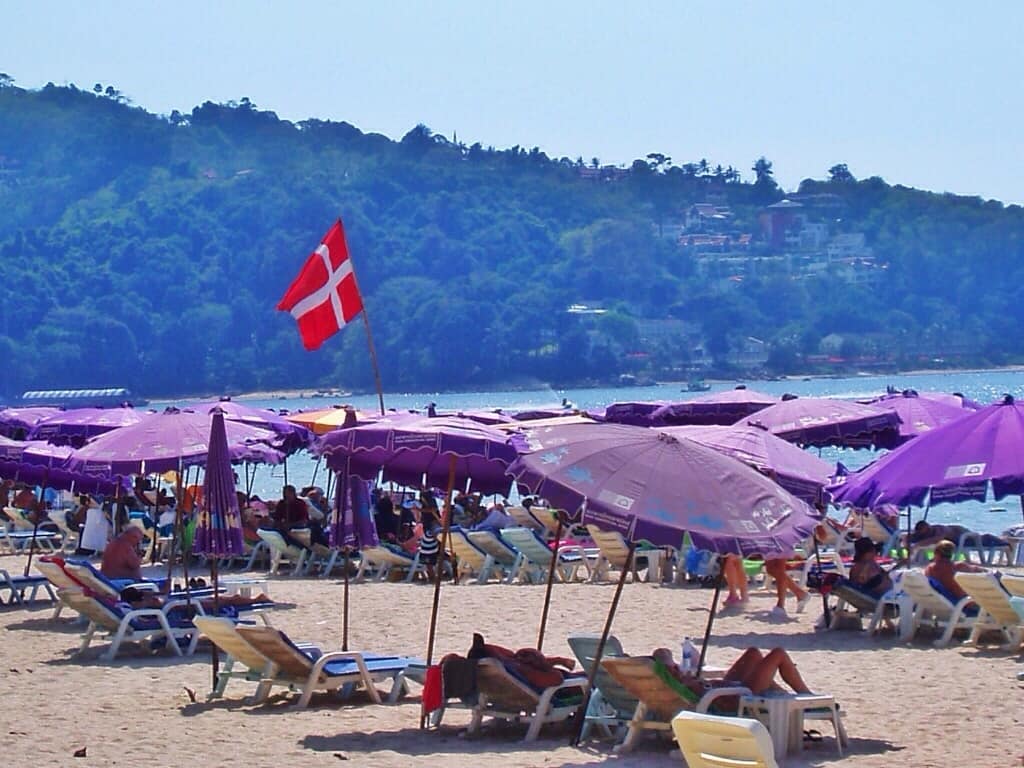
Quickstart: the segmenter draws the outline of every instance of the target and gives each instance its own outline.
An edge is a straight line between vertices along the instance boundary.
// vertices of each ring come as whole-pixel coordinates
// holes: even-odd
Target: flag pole
[[[362,313],[366,332],[370,356],[374,374],[376,388],[378,396],[381,416],[385,415],[385,408],[384,403],[381,377],[367,311],[364,305]]]

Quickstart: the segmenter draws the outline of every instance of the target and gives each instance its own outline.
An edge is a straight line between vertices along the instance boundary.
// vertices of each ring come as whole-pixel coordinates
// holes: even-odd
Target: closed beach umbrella
[[[215,614],[219,613],[218,559],[244,553],[241,517],[238,504],[223,412],[220,408],[213,408],[212,413],[203,487],[203,505],[199,510],[192,552],[209,557]],[[216,646],[211,643],[211,654],[214,690],[217,683],[219,655]]]
[[[804,446],[876,447],[889,448],[899,444],[899,417],[891,411],[851,401],[815,397],[801,398],[786,394],[781,401],[762,410],[742,422],[749,425],[762,426],[784,440]]]
[[[352,551],[379,545],[375,522],[370,507],[369,482],[349,473],[347,469],[339,474],[336,481],[336,498],[329,531],[329,541],[332,547],[338,548],[344,553],[343,632],[342,651],[348,651],[349,601],[349,559]]]

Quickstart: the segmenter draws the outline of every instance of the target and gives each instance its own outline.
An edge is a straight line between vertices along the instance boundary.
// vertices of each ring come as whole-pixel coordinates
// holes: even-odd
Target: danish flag
[[[308,350],[318,349],[324,341],[341,329],[364,309],[349,256],[342,223],[340,218],[322,239],[321,243],[309,257],[298,275],[277,305],[277,310],[290,312],[296,319],[304,347]]]

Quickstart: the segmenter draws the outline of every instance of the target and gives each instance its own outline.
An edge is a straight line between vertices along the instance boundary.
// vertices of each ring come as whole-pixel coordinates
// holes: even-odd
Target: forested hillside
[[[1005,363],[1024,357],[1020,284],[1024,276],[1024,214],[1019,206],[899,188],[876,178],[858,181],[841,164],[801,187],[793,209],[765,207],[784,199],[764,158],[745,176],[698,158],[683,163],[653,152],[625,169],[602,168],[597,158],[550,158],[538,149],[469,146],[417,126],[398,142],[340,122],[286,122],[248,102],[203,105],[188,114],[154,115],[131,105],[112,87],[89,90],[52,86],[30,92],[0,79],[0,396],[31,388],[126,386],[148,395],[320,386],[367,388],[372,384],[361,327],[349,328],[314,354],[303,351],[291,318],[273,306],[332,220],[341,215],[375,333],[385,386],[389,390],[486,387],[530,379],[559,384],[615,380],[621,373],[681,378],[710,371],[761,370],[790,373],[830,366]]]

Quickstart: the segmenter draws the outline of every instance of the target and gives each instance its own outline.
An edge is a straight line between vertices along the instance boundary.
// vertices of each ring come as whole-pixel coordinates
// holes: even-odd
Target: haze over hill
[[[348,329],[315,354],[302,351],[292,320],[272,307],[333,218],[342,215],[376,337],[386,389],[480,388],[528,378],[555,384],[616,380],[620,374],[682,378],[713,372],[776,372],[1006,363],[1024,357],[1018,285],[1024,275],[1021,207],[891,186],[879,178],[856,180],[840,163],[786,198],[775,184],[769,160],[751,158],[756,182],[710,160],[649,154],[627,167],[604,167],[584,157],[549,158],[538,149],[468,146],[417,125],[398,143],[344,124],[310,119],[293,125],[248,102],[202,105],[187,115],[156,116],[129,105],[113,86],[25,90],[6,80],[0,87],[0,352],[5,360],[0,391],[9,396],[27,388],[126,385],[147,394],[321,386],[370,387],[371,379],[361,328]]]

